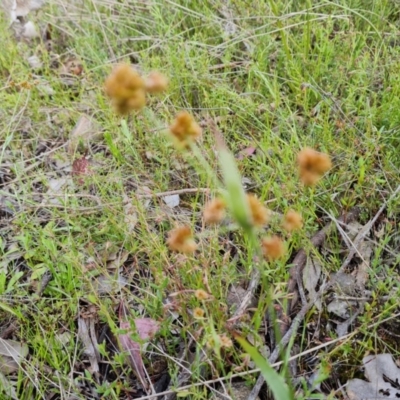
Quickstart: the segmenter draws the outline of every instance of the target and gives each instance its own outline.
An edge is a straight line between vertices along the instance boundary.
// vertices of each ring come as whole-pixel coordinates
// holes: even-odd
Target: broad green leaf
[[[244,230],[250,232],[252,228],[252,220],[250,211],[244,190],[242,184],[241,177],[234,158],[232,154],[228,150],[223,148],[219,153],[219,158],[222,171],[227,192],[227,196],[226,200],[234,218]]]
[[[241,337],[237,336],[236,339],[247,353],[248,353],[255,363],[260,370],[269,388],[272,392],[275,399],[278,400],[293,400],[294,396],[289,387],[285,382],[282,376],[277,373],[271,366],[267,360],[258,352],[256,348],[250,345],[246,340]]]

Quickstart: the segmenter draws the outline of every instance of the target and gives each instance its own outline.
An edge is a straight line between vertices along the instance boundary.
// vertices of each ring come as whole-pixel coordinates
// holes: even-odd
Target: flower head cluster
[[[269,211],[256,196],[252,194],[249,194],[246,196],[252,218],[253,224],[256,226],[261,227],[267,223],[269,221],[270,213]]]
[[[204,310],[198,307],[196,307],[193,311],[193,317],[196,319],[203,319],[205,315],[205,314]]]
[[[197,246],[195,242],[192,237],[192,232],[188,226],[180,226],[170,231],[168,236],[167,243],[170,249],[174,251],[183,253],[188,254],[192,253],[196,250]]]
[[[205,291],[201,289],[197,289],[195,292],[195,297],[199,300],[201,301],[206,300],[210,297],[208,293]]]
[[[144,81],[138,72],[133,69],[130,65],[124,63],[116,66],[107,78],[105,82],[105,89],[106,93],[112,100],[117,111],[122,114],[126,114],[132,110],[139,110],[145,106],[146,102],[145,90],[144,85]]]
[[[207,341],[206,344],[207,348],[216,350],[215,349],[217,346],[223,348],[229,349],[229,348],[233,347],[233,343],[231,339],[225,334],[221,334],[223,335],[218,335],[215,337],[210,336]]]
[[[202,129],[194,119],[192,115],[185,111],[181,111],[176,117],[170,127],[170,133],[173,138],[177,144],[181,147],[186,148],[192,142],[196,140],[200,137],[202,133]]]
[[[215,224],[219,223],[223,219],[225,215],[226,205],[225,201],[219,198],[215,198],[207,204],[206,205],[204,209],[204,213],[203,214],[205,223],[210,224]]]
[[[282,239],[277,236],[273,236],[271,237],[267,237],[263,239],[261,245],[263,254],[265,258],[269,261],[277,260],[278,259],[282,257],[285,253],[285,247],[283,242]]]
[[[232,341],[229,337],[224,334],[219,336],[221,347],[226,348],[231,348],[233,346],[233,342]]]
[[[319,152],[307,147],[301,150],[297,158],[299,169],[300,177],[304,184],[309,186],[315,185],[318,181],[325,173],[331,169],[332,163],[329,156],[326,154]]]
[[[158,93],[166,89],[168,84],[168,79],[158,72],[151,72],[146,80],[144,80],[139,73],[128,64],[123,63],[116,66],[107,78],[105,82],[105,93],[111,98],[117,112],[121,114],[126,114],[133,110],[141,110],[146,104],[146,92],[153,93]]]
[[[303,220],[301,214],[293,210],[289,210],[285,215],[284,217],[283,224],[283,228],[289,232],[301,229],[303,225]]]

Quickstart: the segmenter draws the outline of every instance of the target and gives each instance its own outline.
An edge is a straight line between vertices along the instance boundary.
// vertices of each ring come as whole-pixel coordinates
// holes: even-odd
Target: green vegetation
[[[398,24],[400,5],[394,1],[326,0],[210,1],[54,0],[30,17],[47,32],[41,40],[16,41],[4,18],[0,28],[0,104],[0,335],[28,345],[29,354],[15,374],[8,377],[20,399],[128,399],[146,395],[117,343],[121,333],[118,309],[122,300],[131,312],[129,319],[148,317],[160,322],[160,329],[142,357],[153,384],[168,370],[174,390],[182,367],[191,369],[193,377],[182,385],[238,374],[252,388],[259,374],[242,374],[252,366],[232,333],[232,292],[246,288],[254,266],[262,271],[255,301],[245,320],[233,328],[259,349],[272,345],[267,313],[273,303],[285,309],[290,301],[286,288],[291,260],[300,249],[318,255],[322,270],[320,283],[340,268],[348,250],[339,232],[329,234],[325,251],[315,252],[309,239],[332,220],[356,207],[361,210],[359,221],[365,225],[400,184],[400,97]],[[363,310],[349,329],[350,336],[296,361],[299,378],[296,397],[341,398],[340,386],[353,377],[360,377],[361,359],[368,353],[391,353],[396,359],[400,355],[397,320],[382,321],[399,312],[399,207],[399,196],[389,203],[367,238],[374,244],[365,287],[370,293]],[[278,261],[268,262],[253,258],[253,236],[245,234],[229,217],[221,226],[206,226],[202,221],[203,208],[227,173],[219,162],[216,132],[221,134],[235,158],[246,192],[255,193],[274,213],[265,233],[283,236],[288,252]],[[166,93],[149,97],[146,108],[120,121],[104,92],[104,82],[116,62],[132,62],[143,75],[158,69],[171,80]],[[326,311],[327,298],[320,311],[316,306],[308,312],[294,340],[299,353],[338,337],[334,327],[339,318]],[[203,129],[197,153],[177,151],[166,132],[178,111],[188,110]],[[307,146],[330,155],[334,166],[315,187],[304,187],[299,179],[296,162],[298,151]],[[198,247],[194,257],[171,252],[167,245],[168,232],[178,225],[191,225]],[[95,375],[78,332],[78,318],[93,321],[101,355],[100,372]],[[302,214],[304,227],[290,235],[282,229],[280,215],[292,208]],[[224,393],[222,386],[207,384],[181,390],[190,399],[212,398],[214,389]],[[306,384],[307,376],[323,367],[327,379],[313,395]],[[179,190],[179,206],[168,208],[164,197]],[[43,65],[33,71],[27,59],[35,54]],[[203,289],[211,298],[199,301],[193,291]],[[204,318],[193,318],[196,307],[204,311]],[[87,131],[76,124],[86,120]],[[229,380],[223,383],[229,393]]]

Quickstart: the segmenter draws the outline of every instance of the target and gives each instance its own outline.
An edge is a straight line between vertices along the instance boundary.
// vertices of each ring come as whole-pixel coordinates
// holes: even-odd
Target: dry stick
[[[27,159],[25,159],[21,161],[17,161],[14,163],[7,164],[4,166],[9,167],[15,167],[16,164],[25,163],[27,163],[31,161],[35,161],[35,160],[44,158],[44,157],[53,153],[67,146],[69,142],[68,140],[67,142],[66,142],[59,146],[51,149],[42,153],[37,156]],[[30,169],[32,168],[32,164],[31,166],[26,167]],[[33,167],[37,165],[35,164],[33,164]],[[28,170],[26,168],[24,172]]]
[[[163,192],[157,193],[140,194],[136,194],[137,197],[143,198],[162,197],[166,196],[183,194],[192,193],[199,193],[197,192],[204,193],[209,193],[211,189],[205,188],[189,188],[185,189],[182,189]]]
[[[246,310],[252,302],[252,299],[259,284],[260,278],[260,272],[257,267],[253,267],[249,284],[247,289],[245,293],[239,306],[234,313],[234,315],[226,322],[231,322],[239,320],[244,315]]]

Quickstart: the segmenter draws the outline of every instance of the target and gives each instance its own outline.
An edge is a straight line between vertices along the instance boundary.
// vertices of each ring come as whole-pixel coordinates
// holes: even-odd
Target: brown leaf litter
[[[400,398],[400,370],[393,360],[392,355],[388,354],[380,354],[376,355],[368,355],[363,360],[364,373],[368,381],[357,379],[353,379],[347,382],[346,389],[347,394],[350,400],[379,399],[396,399]]]
[[[155,335],[159,329],[159,323],[150,318],[135,318],[134,321],[135,327],[133,328],[130,322],[126,321],[125,308],[122,302],[119,311],[120,328],[128,332],[119,335],[119,340],[121,347],[121,349],[129,354],[129,361],[133,370],[138,377],[143,387],[148,392],[150,388],[149,382],[147,380],[147,375],[142,358],[143,346],[138,342],[132,339],[132,329],[135,329],[138,336],[141,341],[147,341]]]

